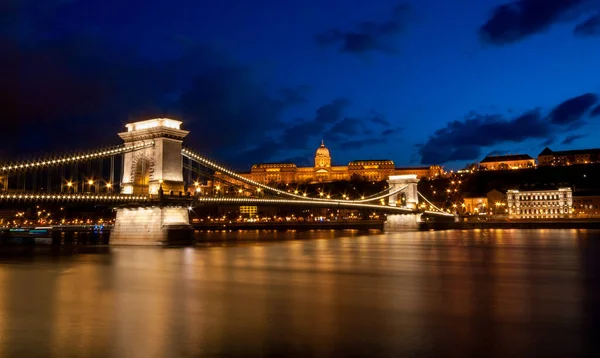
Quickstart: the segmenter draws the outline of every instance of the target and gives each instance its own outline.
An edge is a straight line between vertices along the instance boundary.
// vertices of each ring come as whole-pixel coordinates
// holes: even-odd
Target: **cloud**
[[[291,123],[287,123],[282,121],[277,121],[276,128],[278,129],[274,135],[266,137],[257,136],[256,138],[263,138],[259,143],[246,150],[242,151],[238,156],[244,160],[248,164],[253,163],[258,161],[263,162],[277,157],[284,152],[288,152],[292,150],[306,150],[315,146],[309,146],[309,140],[317,136],[323,138],[331,127],[338,125],[343,118],[343,113],[351,101],[344,98],[338,98],[318,108],[313,118],[308,120],[297,118]],[[353,130],[349,129],[349,135],[353,135]]]
[[[479,32],[481,41],[494,45],[503,45],[513,43],[521,40],[527,37],[547,30],[553,25],[577,10],[591,0],[517,0],[500,5],[495,8],[487,22],[480,27]]]
[[[556,106],[547,116],[543,116],[539,109],[524,113],[514,118],[506,118],[501,115],[484,115],[472,112],[463,121],[453,121],[449,123],[445,127],[434,132],[423,145],[417,147],[423,164],[442,164],[448,162],[464,160],[473,160],[481,156],[482,148],[489,147],[507,142],[518,143],[531,139],[545,139],[543,146],[547,146],[554,142],[557,135],[580,127],[586,123],[584,120],[586,112],[599,100],[595,94],[588,93],[567,100]],[[574,135],[566,138],[562,144],[568,144],[582,137],[581,135]]]
[[[282,128],[282,120],[287,110],[296,105],[304,105],[311,90],[306,84],[270,90],[252,68],[239,63],[214,47],[187,43],[180,48],[179,55],[163,60],[150,60],[139,55],[134,49],[123,47],[99,35],[82,35],[78,32],[62,33],[54,31],[55,15],[61,7],[70,5],[56,0],[44,2],[11,0],[8,6],[0,5],[0,47],[3,51],[3,63],[0,68],[0,116],[3,120],[0,141],[14,145],[0,147],[0,158],[14,158],[22,153],[51,150],[60,152],[120,143],[117,133],[123,130],[125,123],[160,116],[168,116],[184,121],[184,128],[193,132],[186,140],[187,144],[208,155],[237,167],[247,167],[249,160],[260,159],[258,151],[254,157],[242,158],[239,154],[269,140],[273,134]],[[334,121],[339,118],[325,107],[319,117],[323,122]],[[20,16],[21,6],[34,8]],[[2,22],[3,18],[11,19],[12,23]]]
[[[371,119],[371,121],[372,123],[381,125],[386,126],[390,126],[391,124],[383,115],[379,114],[374,114]]]
[[[577,25],[574,30],[574,34],[580,36],[584,37],[593,36],[600,36],[600,13],[597,14],[590,17],[585,21]]]
[[[600,105],[596,106],[592,111],[591,110],[590,117],[595,117],[600,116]]]
[[[397,52],[394,41],[397,35],[404,31],[406,20],[406,15],[409,9],[408,5],[400,4],[395,7],[390,18],[386,21],[364,21],[358,24],[356,28],[352,30],[345,30],[335,29],[320,33],[313,36],[314,41],[319,45],[325,47],[336,46],[341,53],[361,54],[369,52],[379,52],[389,54]]]
[[[330,128],[329,132],[338,135],[352,136],[364,133],[365,129],[364,123],[360,119],[347,117],[342,120],[336,123]]]
[[[251,69],[231,65],[212,69],[195,77],[191,85],[181,95],[179,100],[175,105],[175,109],[181,112],[184,119],[188,119],[185,124],[194,132],[193,142],[196,149],[209,154],[225,159],[237,159],[236,154],[279,128],[283,112],[292,105],[298,103],[295,96],[291,101],[289,96],[283,99],[272,95],[259,83]]]
[[[374,145],[381,144],[381,140],[377,138],[364,138],[366,139],[352,140],[343,141],[339,143],[338,142],[338,147],[344,150],[356,149],[360,149],[364,147]]]
[[[294,88],[284,88],[280,90],[280,94],[284,101],[290,104],[302,104],[307,102],[306,96],[311,90],[308,85],[301,85]]]
[[[384,136],[388,136],[393,134],[396,133],[396,130],[389,128],[391,129],[387,129],[381,132],[381,135]]]
[[[566,137],[561,143],[561,144],[566,145],[572,144],[575,141],[582,138],[586,137],[588,135],[582,134],[578,134],[574,135],[571,135]]]
[[[325,135],[326,129],[338,122],[343,116],[344,111],[351,102],[344,98],[338,98],[327,104],[322,106],[317,109],[315,117],[308,121],[300,119],[298,119],[291,124],[284,127],[283,133],[281,135],[281,145],[288,149],[307,149],[309,139],[315,135],[323,137]]]
[[[462,121],[455,121],[448,123],[446,127],[438,130],[431,136],[419,150],[422,164],[437,164],[461,160],[471,160],[481,155],[481,148],[505,142],[521,142],[529,138],[546,138],[552,131],[550,125],[542,119],[539,110],[535,110],[526,113],[514,119],[506,119],[499,115],[483,115],[473,112]]]
[[[549,119],[552,123],[559,124],[567,124],[580,121],[584,115],[594,104],[598,102],[598,96],[592,93],[587,93],[567,100],[555,107],[549,115]]]
[[[552,137],[547,139],[541,144],[544,147],[550,146],[552,144],[556,141],[556,138],[554,137]]]
[[[338,98],[318,108],[313,118],[307,120],[299,118],[290,123],[280,122],[280,131],[271,137],[267,138],[251,149],[243,152],[240,156],[249,161],[260,162],[269,161],[291,150],[312,152],[318,144],[318,140],[323,139],[328,147],[346,150],[358,149],[368,146],[387,142],[391,134],[396,132],[392,129],[382,131],[387,135],[372,135],[376,133],[370,128],[374,122],[372,115],[362,117],[358,116],[354,117],[344,116],[351,102],[344,98]],[[301,156],[294,156],[283,161],[291,161],[303,165],[306,161],[297,161]]]

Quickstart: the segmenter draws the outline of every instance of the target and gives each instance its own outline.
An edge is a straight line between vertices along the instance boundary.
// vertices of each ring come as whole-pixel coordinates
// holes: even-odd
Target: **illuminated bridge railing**
[[[81,153],[71,154],[64,154],[52,157],[43,158],[43,159],[11,163],[0,165],[0,174],[5,173],[50,167],[76,163],[91,160],[109,157],[143,149],[154,146],[154,141],[147,141],[147,142],[129,146],[121,145],[103,148]]]
[[[408,185],[396,189],[392,191],[388,190],[374,194],[364,199],[348,200],[341,201],[333,199],[317,198],[309,198],[305,196],[292,193],[257,182],[247,178],[225,167],[194,152],[187,148],[183,148],[181,154],[185,157],[195,161],[211,169],[222,173],[234,179],[261,189],[294,199],[316,202],[328,202],[365,203],[374,202],[391,196],[399,193],[407,189]]]
[[[382,210],[410,214],[414,214],[416,211],[412,209],[385,205],[379,205],[362,203],[358,203],[346,200],[342,201],[328,200],[322,201],[318,201],[307,199],[278,199],[246,198],[224,197],[200,197],[195,200],[195,203],[202,204],[219,204],[242,205],[246,205],[250,204],[255,205],[290,205],[318,207],[326,207],[330,208],[335,207],[342,209],[372,209],[380,211]]]
[[[112,194],[45,194],[23,193],[2,193],[0,196],[0,201],[7,202],[71,202],[94,203],[108,203],[112,204],[125,203],[134,203],[147,202],[151,201],[151,197],[140,195]]]

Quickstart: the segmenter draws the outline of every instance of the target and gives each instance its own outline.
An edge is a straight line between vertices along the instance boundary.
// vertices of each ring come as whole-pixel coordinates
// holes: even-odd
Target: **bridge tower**
[[[158,118],[126,124],[127,131],[118,134],[124,141],[126,147],[150,142],[154,144],[142,149],[126,153],[123,162],[123,174],[121,188],[122,194],[147,195],[159,195],[160,188],[166,194],[184,192],[182,142],[189,132],[180,128],[182,122],[166,118]],[[111,231],[109,243],[117,245],[159,245],[175,241],[174,236],[183,239],[191,235],[188,210],[186,206],[176,204],[167,206],[161,201],[152,206],[123,207],[117,208],[115,224]]]
[[[182,122],[166,118],[159,118],[126,124],[127,131],[118,134],[124,141],[126,147],[151,142],[155,145],[137,151],[129,152],[124,155],[124,168],[122,182],[122,193],[139,195],[150,194],[157,195],[161,185],[165,193],[172,191],[176,193],[184,190],[183,171],[182,142],[189,132],[179,128]]]
[[[417,185],[419,181],[416,175],[412,174],[408,175],[398,175],[389,177],[388,182],[390,191],[397,190],[407,185],[407,188],[399,193],[389,197],[389,205],[408,208],[416,211],[418,208],[418,196]],[[421,213],[415,213],[413,214],[400,214],[388,215],[384,227],[385,231],[403,230],[410,229],[417,229],[421,220]]]

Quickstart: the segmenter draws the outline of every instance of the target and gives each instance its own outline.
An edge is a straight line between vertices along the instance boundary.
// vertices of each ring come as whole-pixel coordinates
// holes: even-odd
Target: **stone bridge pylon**
[[[389,201],[389,206],[397,206],[417,210],[419,202],[418,192],[417,187],[419,180],[416,175],[411,174],[409,175],[404,175],[390,176],[388,182],[390,191],[398,190],[406,186],[406,189],[393,196],[390,196]],[[404,214],[396,214],[392,215],[388,215],[384,227],[384,231],[390,231],[412,229],[417,229],[421,220],[421,214],[412,214],[408,215]]]
[[[182,122],[166,118],[159,118],[132,123],[126,125],[127,131],[118,134],[124,141],[126,147],[151,142],[155,145],[136,151],[128,152],[124,155],[124,168],[122,182],[122,194],[158,194],[160,185],[166,193],[172,191],[176,193],[184,190],[183,171],[183,158],[181,154],[182,141],[190,132],[180,129]]]
[[[124,141],[126,147],[150,142],[154,144],[132,152],[127,152],[124,156],[123,165],[122,194],[151,195],[158,195],[160,188],[166,194],[171,192],[175,194],[184,191],[183,171],[182,142],[189,132],[181,129],[182,122],[166,118],[159,118],[126,124],[127,131],[118,134]],[[185,241],[187,235],[191,235],[188,210],[186,206],[165,206],[158,202],[154,206],[136,207],[121,207],[117,209],[115,224],[110,235],[110,243],[120,245],[158,245],[173,241],[174,235]]]

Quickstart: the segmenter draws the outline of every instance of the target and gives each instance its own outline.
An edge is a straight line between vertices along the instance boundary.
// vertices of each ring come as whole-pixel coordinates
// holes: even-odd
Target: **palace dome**
[[[330,153],[328,148],[325,147],[324,142],[323,140],[320,146],[316,151],[315,157],[316,156],[323,156],[330,157]]]

